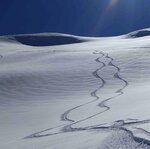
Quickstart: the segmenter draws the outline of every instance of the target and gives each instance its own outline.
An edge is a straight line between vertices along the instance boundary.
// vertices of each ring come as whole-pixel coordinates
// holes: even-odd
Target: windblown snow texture
[[[0,37],[0,129],[1,134],[0,139],[0,148],[11,149],[29,148],[32,149],[60,149],[64,148],[73,149],[137,149],[150,149],[150,112],[149,108],[150,70],[150,38],[149,29],[144,30],[136,31],[123,36],[102,38],[91,38],[60,34],[48,33],[29,35],[22,35],[6,36]]]

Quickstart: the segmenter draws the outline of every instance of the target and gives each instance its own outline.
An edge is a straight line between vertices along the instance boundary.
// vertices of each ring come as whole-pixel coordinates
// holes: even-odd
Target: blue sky
[[[35,33],[40,32],[56,32],[87,36],[111,36],[123,34],[137,29],[146,28],[150,27],[150,0],[0,0],[0,35],[13,34]]]

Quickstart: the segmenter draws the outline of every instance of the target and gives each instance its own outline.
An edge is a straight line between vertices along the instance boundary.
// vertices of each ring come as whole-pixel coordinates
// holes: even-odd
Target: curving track
[[[92,118],[99,115],[99,116],[105,112],[111,109],[111,107],[107,106],[107,103],[111,100],[115,99],[115,98],[120,96],[124,94],[124,89],[128,86],[128,82],[119,75],[120,70],[121,72],[120,68],[113,63],[114,59],[107,54],[108,53],[98,52],[97,50],[92,53],[96,55],[100,55],[94,60],[101,65],[100,66],[100,67],[93,72],[92,73],[95,78],[99,79],[100,84],[99,87],[90,93],[91,97],[93,97],[93,100],[89,102],[79,105],[68,110],[64,112],[61,116],[61,120],[64,121],[69,122],[69,124],[66,124],[58,126],[51,128],[46,129],[39,132],[37,132],[26,137],[25,136],[26,139],[33,138],[45,137],[48,136],[60,134],[68,132],[84,131],[89,130],[97,130],[116,131],[121,130],[128,133],[128,134],[132,136],[133,140],[141,144],[141,142],[149,146],[150,144],[150,142],[149,141],[142,138],[135,137],[133,133],[129,130],[128,131],[127,127],[134,126],[145,123],[149,123],[150,121],[150,120],[146,120],[128,119],[132,122],[126,122],[126,120],[121,120],[115,121],[113,125],[107,126],[105,126],[105,124],[94,125],[87,127],[73,127],[74,125],[82,122]],[[113,78],[118,80],[123,83],[119,90],[118,88],[115,92],[116,95],[102,100],[97,94],[97,92],[101,90],[107,83],[107,81],[103,79],[103,77],[99,75],[99,73],[104,67],[108,67],[108,66],[112,67],[115,71],[114,75],[113,73]],[[79,110],[79,108],[86,107],[88,104],[88,106],[91,104],[95,104],[95,106],[99,106],[101,111],[88,117],[86,117],[80,120],[77,120],[77,121],[70,117],[69,116],[70,113],[76,110]],[[102,63],[101,58],[106,58],[104,59],[108,62],[103,62]],[[98,102],[99,100],[99,104]]]
[[[112,63],[114,59],[112,58],[106,53],[96,51],[92,53],[98,55],[102,55],[95,59],[96,62],[101,64],[101,66],[92,73],[95,78],[99,79],[101,83],[98,88],[91,92],[91,96],[95,99],[91,101],[77,106],[68,110],[61,115],[61,120],[63,121],[67,121],[71,123],[69,125],[65,125],[55,126],[57,127],[47,129],[33,134],[26,137],[24,138],[28,138],[41,137],[48,136],[63,133],[73,131],[78,131],[85,130],[89,129],[89,128],[72,128],[72,126],[76,124],[87,120],[91,118],[101,114],[109,110],[111,108],[107,106],[106,103],[107,102],[110,100],[123,94],[123,90],[128,84],[128,82],[121,78],[118,73],[120,72],[120,68],[115,65]],[[74,119],[69,118],[69,114],[73,111],[88,105],[92,103],[96,102],[101,99],[100,98],[97,94],[98,91],[105,86],[106,82],[98,73],[105,67],[108,67],[106,66],[111,66],[118,70],[117,71],[114,75],[113,77],[122,81],[125,85],[118,90],[116,91],[117,95],[101,101],[98,105],[101,108],[105,108],[104,110],[95,114],[78,121],[72,120]],[[54,129],[58,129],[58,131],[57,133],[53,133],[43,134],[43,135],[41,134],[49,131],[54,130]],[[107,64],[105,63],[100,60],[102,57],[108,60],[110,62]],[[90,129],[95,129],[96,126],[91,126],[90,125]]]

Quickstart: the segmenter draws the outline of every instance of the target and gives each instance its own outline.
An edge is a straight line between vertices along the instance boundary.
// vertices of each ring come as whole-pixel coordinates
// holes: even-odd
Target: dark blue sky
[[[77,35],[92,36],[109,36],[122,34],[127,33],[134,30],[150,27],[150,0],[0,0],[0,35],[13,34],[31,33],[42,32],[55,32],[68,33]]]

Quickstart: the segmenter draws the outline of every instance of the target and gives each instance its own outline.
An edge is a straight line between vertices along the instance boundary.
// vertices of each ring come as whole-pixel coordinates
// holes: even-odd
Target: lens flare
[[[119,1],[117,0],[111,0],[109,5],[112,7]]]
[[[106,6],[103,11],[100,15],[98,21],[93,30],[94,33],[96,33],[98,29],[99,32],[103,30],[103,26],[106,26],[104,25],[106,21],[106,20],[110,19],[110,17],[106,17],[111,14],[112,10],[116,9],[115,8],[115,6],[116,8],[119,2],[119,0],[109,0]]]
[[[108,10],[112,8],[117,4],[118,0],[110,0],[110,1],[106,10]]]

